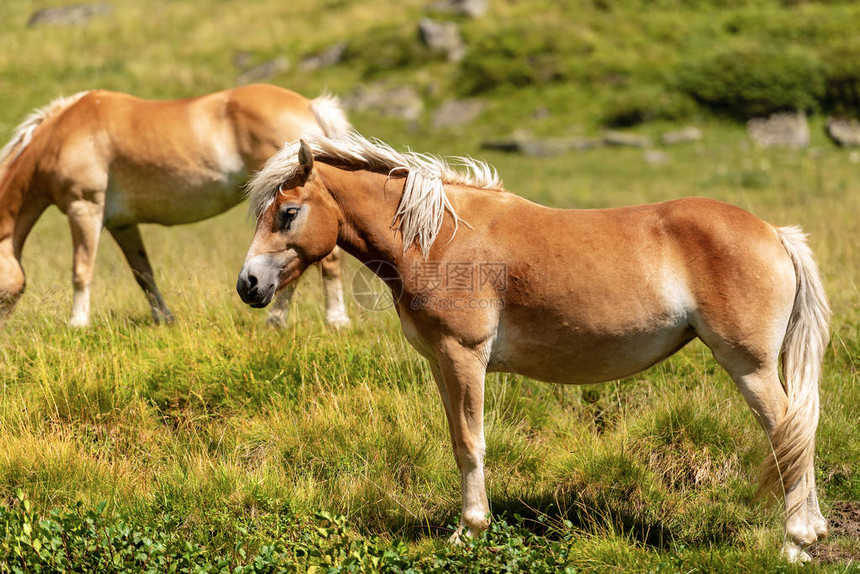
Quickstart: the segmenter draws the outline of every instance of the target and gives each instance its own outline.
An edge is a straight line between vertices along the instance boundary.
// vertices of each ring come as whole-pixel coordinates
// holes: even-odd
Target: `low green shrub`
[[[575,534],[569,523],[541,526],[542,534],[535,534],[524,527],[522,518],[515,515],[513,525],[501,518],[492,522],[488,531],[479,536],[464,536],[462,545],[443,545],[432,554],[414,554],[403,540],[385,541],[376,536],[362,537],[352,532],[345,517],[322,512],[316,515],[316,525],[303,525],[299,533],[251,548],[246,537],[240,535],[231,549],[219,551],[185,538],[175,524],[132,525],[122,517],[106,513],[104,502],[89,510],[79,502],[70,510],[53,510],[44,517],[40,517],[24,494],[20,491],[12,505],[0,507],[0,573],[49,572],[67,571],[124,573],[159,572],[246,574],[309,572],[334,574],[376,572],[400,574],[422,572],[426,573],[519,571],[536,573],[573,572],[567,565]]]
[[[343,57],[344,61],[361,67],[364,77],[373,78],[389,74],[393,71],[419,67],[430,62],[444,61],[448,56],[443,52],[432,50],[420,41],[417,28],[390,26],[382,26],[371,30],[348,42]]]
[[[825,67],[816,53],[807,48],[795,45],[780,46],[752,41],[745,41],[699,55],[693,55],[680,65],[677,76],[678,87],[703,105],[717,112],[742,119],[788,110],[815,110],[825,94],[827,77]]]
[[[600,123],[609,127],[629,127],[655,120],[665,120],[672,121],[686,119],[696,114],[697,108],[695,101],[685,94],[666,91],[662,86],[639,86],[615,93],[609,96],[604,105],[604,112]]]
[[[515,23],[501,26],[489,33],[475,38],[470,43],[466,55],[460,65],[458,84],[460,90],[467,94],[484,93],[503,86],[523,87],[573,79],[573,61],[578,57],[585,57],[593,51],[594,47],[590,41],[574,34],[562,24],[550,24],[542,25]]]

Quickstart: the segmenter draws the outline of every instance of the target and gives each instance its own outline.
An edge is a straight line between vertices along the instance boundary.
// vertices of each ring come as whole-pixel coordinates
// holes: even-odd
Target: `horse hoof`
[[[336,330],[341,330],[347,328],[350,324],[349,318],[340,318],[333,320],[328,320],[327,322],[328,326]]]
[[[174,315],[169,311],[154,311],[152,315],[153,321],[156,325],[173,325],[175,321]]]
[[[800,546],[796,544],[787,542],[783,547],[783,554],[789,563],[802,563],[811,561],[811,556]]]
[[[457,529],[449,538],[448,540],[448,544],[459,545],[463,544],[462,536],[464,528],[461,524]]]
[[[350,325],[350,320],[344,311],[339,311],[333,312],[327,314],[326,318],[326,322],[328,326],[336,330],[340,330],[345,328]]]

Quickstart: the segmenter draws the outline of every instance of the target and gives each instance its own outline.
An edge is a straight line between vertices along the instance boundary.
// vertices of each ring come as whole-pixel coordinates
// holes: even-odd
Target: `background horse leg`
[[[2,319],[10,313],[23,292],[25,287],[25,275],[18,259],[15,254],[12,238],[0,241],[0,319]]]
[[[118,228],[107,228],[121,249],[133,273],[135,279],[144,292],[150,304],[153,321],[157,324],[164,323],[171,324],[174,320],[174,316],[166,304],[156,284],[151,266],[140,234],[139,227],[135,224]]]
[[[338,246],[331,253],[319,262],[325,295],[326,313],[326,320],[327,324],[337,329],[345,327],[350,323],[345,303],[342,276],[342,252]]]
[[[437,352],[438,367],[432,367],[442,399],[445,405],[454,452],[461,475],[462,514],[459,528],[450,539],[455,542],[459,540],[464,527],[471,533],[488,528],[489,503],[486,494],[483,461],[486,448],[483,425],[485,365],[478,350],[464,348],[453,340],[442,344]]]
[[[73,280],[74,292],[72,312],[69,325],[73,327],[81,327],[89,325],[90,303],[90,287],[94,272],[94,267],[103,218],[103,205],[85,200],[76,200],[69,204],[66,210],[71,230],[73,245]]]
[[[294,281],[276,293],[272,306],[267,319],[267,323],[272,326],[278,328],[286,327],[291,300],[295,292],[298,281]]]

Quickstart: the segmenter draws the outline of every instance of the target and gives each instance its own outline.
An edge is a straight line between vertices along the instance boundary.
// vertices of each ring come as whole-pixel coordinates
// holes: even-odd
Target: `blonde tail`
[[[788,406],[784,417],[771,434],[773,454],[765,462],[762,474],[762,490],[783,492],[802,480],[812,466],[814,457],[815,435],[819,418],[819,383],[824,352],[829,340],[829,324],[831,313],[820,276],[805,234],[798,226],[777,228],[779,237],[795,268],[797,284],[794,306],[789,321],[782,349],[784,385],[788,400]],[[807,479],[800,488],[805,488],[792,507],[785,509],[789,515],[806,501],[811,485]]]

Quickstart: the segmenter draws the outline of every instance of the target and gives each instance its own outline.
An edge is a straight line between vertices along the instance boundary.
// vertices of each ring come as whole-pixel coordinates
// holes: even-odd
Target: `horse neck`
[[[381,260],[396,264],[403,256],[402,243],[398,234],[393,231],[391,224],[401,197],[404,179],[363,170],[349,171],[319,163],[316,168],[330,194],[339,207],[342,217],[338,241],[339,246],[362,262]]]
[[[19,156],[10,158],[0,169],[0,242],[12,242],[15,255],[19,259],[26,238],[40,216],[52,202],[46,193],[40,193],[40,188],[36,184],[36,157],[32,143],[19,154]]]

